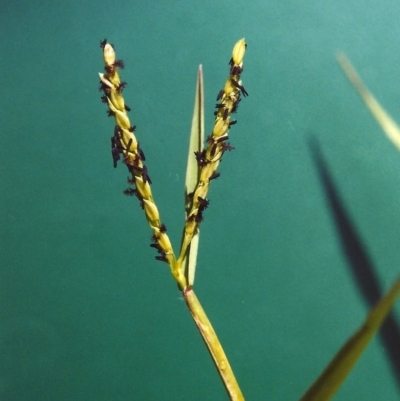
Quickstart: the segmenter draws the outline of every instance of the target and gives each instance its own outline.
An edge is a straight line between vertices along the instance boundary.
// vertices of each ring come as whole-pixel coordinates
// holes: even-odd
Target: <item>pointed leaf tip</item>
[[[366,106],[391,142],[400,150],[400,128],[389,114],[380,104],[366,86],[349,60],[343,52],[338,52],[337,57],[337,61],[348,79],[360,96]]]
[[[185,207],[186,213],[191,209],[193,199],[190,195],[194,192],[199,180],[200,171],[195,156],[195,152],[200,152],[203,150],[204,142],[204,99],[203,76],[202,65],[199,65],[197,76],[195,100],[189,144],[188,160],[187,164],[185,184]],[[197,230],[190,243],[183,264],[185,270],[185,274],[188,279],[189,285],[193,285],[194,281],[198,247],[199,243],[199,230]],[[183,241],[185,237],[185,233],[183,233]]]

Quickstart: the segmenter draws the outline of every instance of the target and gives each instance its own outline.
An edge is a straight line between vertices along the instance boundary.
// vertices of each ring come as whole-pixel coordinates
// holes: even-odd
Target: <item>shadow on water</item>
[[[371,309],[380,299],[383,295],[379,281],[372,262],[343,204],[323,156],[318,140],[312,136],[309,140],[309,148],[325,193],[326,198],[334,221],[343,251],[347,259],[350,270],[354,280],[362,295],[369,309]],[[390,313],[380,329],[379,335],[384,345],[384,349],[389,360],[395,378],[400,390],[400,328],[393,313]]]

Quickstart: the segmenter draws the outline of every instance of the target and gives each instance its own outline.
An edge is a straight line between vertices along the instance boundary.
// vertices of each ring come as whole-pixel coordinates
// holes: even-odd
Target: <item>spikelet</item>
[[[153,243],[150,245],[155,248],[159,254],[156,259],[167,262],[170,267],[174,277],[182,289],[186,287],[186,280],[183,274],[176,269],[176,262],[171,243],[166,233],[166,229],[165,225],[161,223],[159,212],[152,196],[151,185],[151,181],[144,163],[145,158],[137,140],[135,134],[135,127],[131,125],[127,112],[129,109],[125,104],[122,92],[126,84],[120,81],[118,67],[123,69],[124,65],[121,60],[117,60],[113,46],[105,40],[101,42],[105,66],[105,74],[99,73],[100,79],[100,88],[104,93],[102,100],[109,106],[109,114],[114,116],[116,124],[113,137],[111,139],[114,167],[116,167],[121,155],[124,165],[125,163],[131,175],[129,182],[136,186],[123,192],[128,195],[134,195],[138,198],[143,209],[148,222],[153,232]]]
[[[242,84],[240,77],[243,70],[243,60],[246,48],[246,44],[244,39],[240,39],[234,46],[230,63],[230,74],[223,88],[218,94],[215,115],[215,120],[213,130],[211,134],[207,139],[207,147],[201,152],[196,152],[195,156],[200,169],[199,181],[193,194],[193,201],[190,210],[187,215],[181,247],[177,265],[180,266],[184,258],[189,245],[202,219],[203,212],[208,206],[208,201],[206,198],[211,180],[219,176],[216,171],[225,151],[233,149],[233,147],[227,142],[229,138],[228,132],[231,125],[237,122],[231,119],[232,114],[236,112],[241,99],[241,95],[245,96],[249,95]]]

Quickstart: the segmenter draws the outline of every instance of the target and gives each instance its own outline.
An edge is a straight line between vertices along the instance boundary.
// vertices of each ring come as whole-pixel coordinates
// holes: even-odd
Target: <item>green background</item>
[[[0,232],[0,401],[227,400],[223,386],[166,265],[154,260],[155,250],[149,247],[151,233],[137,201],[121,194],[126,187],[127,168],[113,169],[110,146],[114,122],[106,117],[106,107],[100,101],[97,72],[104,69],[99,41],[104,38],[115,44],[117,56],[126,62],[122,77],[129,83],[124,93],[140,143],[145,152],[155,198],[176,250],[183,225],[183,187],[197,66],[204,64],[207,135],[211,130],[215,97],[226,80],[232,45],[243,36],[248,44],[242,80],[250,96],[242,101],[230,137],[236,151],[226,154],[220,168],[221,176],[212,186],[202,231],[195,289],[217,331],[247,400],[297,400],[344,341],[361,323],[369,309],[351,274],[308,143],[311,134],[317,139],[343,202],[367,250],[383,290],[400,274],[400,154],[383,134],[341,72],[334,58],[338,48],[345,51],[380,102],[400,122],[400,5],[396,0],[280,1],[24,1],[2,0],[0,18],[1,123]],[[390,368],[383,343],[376,337],[335,399],[340,400],[399,400],[399,384]]]

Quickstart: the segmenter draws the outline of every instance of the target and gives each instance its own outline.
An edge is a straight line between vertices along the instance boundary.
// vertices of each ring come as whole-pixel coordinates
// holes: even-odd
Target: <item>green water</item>
[[[369,307],[351,271],[308,144],[310,136],[316,137],[342,201],[365,248],[381,288],[386,290],[400,272],[400,153],[386,139],[340,71],[333,56],[339,48],[345,51],[378,99],[400,123],[400,5],[395,0],[367,1],[158,1],[1,1],[0,19],[1,122],[0,229],[0,401],[223,400],[228,398],[166,265],[154,260],[155,252],[149,246],[151,233],[137,201],[121,194],[126,187],[126,167],[114,169],[109,146],[114,124],[100,100],[97,72],[103,69],[100,40],[107,37],[126,64],[122,79],[129,83],[124,92],[151,177],[155,199],[176,249],[179,243],[183,220],[183,187],[197,66],[203,63],[206,100],[206,133],[211,131],[215,98],[227,76],[232,45],[243,36],[248,44],[242,80],[250,96],[242,101],[230,137],[236,151],[226,154],[220,168],[221,176],[212,186],[201,234],[196,290],[223,344],[247,400],[297,400],[348,336],[360,325]],[[400,400],[400,381],[389,362],[386,344],[378,336],[371,344],[335,400]],[[393,318],[400,324],[399,303]]]

